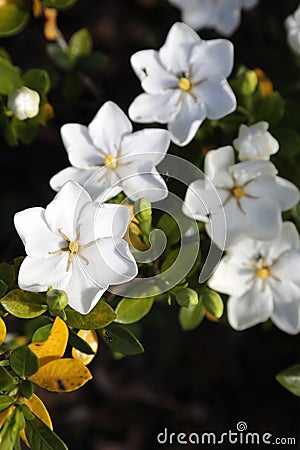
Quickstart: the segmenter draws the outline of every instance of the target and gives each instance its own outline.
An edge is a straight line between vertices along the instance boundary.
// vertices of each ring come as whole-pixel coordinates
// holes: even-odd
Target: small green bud
[[[146,198],[142,198],[135,202],[134,207],[134,214],[140,223],[145,222],[151,221],[152,217],[152,211],[151,204]]]
[[[64,310],[68,303],[68,299],[67,295],[64,291],[55,289],[49,288],[46,295],[48,308],[50,312],[55,314],[53,315],[57,315],[57,313]]]
[[[219,319],[223,314],[224,306],[221,296],[216,292],[208,289],[205,289],[202,293],[202,302],[204,307],[210,314]]]
[[[184,288],[186,287],[182,288],[176,288],[174,294],[176,300],[179,305],[183,307],[190,308],[196,306],[198,303],[198,295],[196,291],[190,288]]]

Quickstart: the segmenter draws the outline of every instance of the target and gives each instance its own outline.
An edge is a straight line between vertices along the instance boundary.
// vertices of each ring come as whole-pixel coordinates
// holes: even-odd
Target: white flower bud
[[[16,118],[22,121],[31,118],[35,117],[39,112],[40,97],[37,91],[32,90],[27,87],[23,86],[12,93],[8,95],[8,107],[13,113]]]
[[[240,161],[253,160],[269,160],[270,156],[275,153],[279,150],[279,144],[277,140],[267,131],[269,126],[267,122],[262,121],[250,126],[242,124],[239,129],[238,138],[233,141],[234,146],[239,153],[239,157]]]

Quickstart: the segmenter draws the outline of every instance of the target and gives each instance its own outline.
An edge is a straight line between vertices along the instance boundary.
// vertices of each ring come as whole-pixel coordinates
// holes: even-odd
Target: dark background
[[[223,432],[236,429],[237,422],[244,420],[248,425],[248,431],[272,433],[276,437],[295,437],[299,438],[300,400],[287,392],[273,378],[279,371],[300,360],[300,338],[289,336],[274,328],[268,329],[259,326],[244,332],[236,332],[223,325],[205,321],[196,331],[183,333],[179,328],[175,308],[158,308],[143,323],[141,339],[146,349],[146,354],[115,361],[105,344],[101,341],[100,350],[90,367],[95,378],[83,388],[71,394],[52,394],[42,391],[41,396],[50,410],[56,432],[65,440],[71,450],[148,450],[161,447],[156,443],[156,435],[166,427],[172,432]],[[116,101],[125,111],[142,89],[130,66],[129,57],[135,51],[146,48],[160,48],[170,27],[179,17],[179,12],[164,0],[79,0],[74,7],[59,14],[59,26],[67,39],[80,28],[87,27],[92,34],[95,48],[108,57],[100,73],[93,77],[98,91],[96,98],[88,92],[72,104],[64,99],[59,85],[49,93],[49,100],[55,108],[55,118],[45,127],[40,129],[37,139],[29,146],[9,147],[1,140],[0,213],[0,238],[1,260],[6,261],[25,253],[13,226],[13,216],[15,212],[31,206],[45,206],[54,196],[48,184],[50,177],[68,164],[66,154],[60,139],[59,130],[64,123],[73,122],[88,124],[103,102],[109,100]],[[270,76],[276,89],[284,91],[289,83],[298,79],[300,75],[286,42],[283,20],[297,8],[298,1],[261,0],[258,7],[243,15],[242,25],[231,39],[235,45],[235,61],[251,68],[260,67]],[[31,67],[48,67],[50,63],[46,53],[41,20],[33,20],[28,27],[16,36],[1,40],[0,44],[10,52],[14,62],[24,70]],[[169,150],[189,159],[188,148],[174,148]],[[202,38],[217,37],[212,31],[199,32]],[[181,448],[181,445],[166,446],[162,448]],[[191,148],[196,149],[199,144],[193,143]]]

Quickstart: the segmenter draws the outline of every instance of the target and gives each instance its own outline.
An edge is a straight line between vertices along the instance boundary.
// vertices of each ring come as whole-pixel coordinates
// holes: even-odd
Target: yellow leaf
[[[97,333],[93,330],[79,330],[77,334],[78,336],[87,342],[95,353],[97,352],[98,348],[98,340]],[[88,355],[73,347],[72,350],[72,357],[77,360],[81,361],[84,365],[88,365],[93,359],[95,355]]]
[[[45,341],[41,342],[35,342],[30,344],[29,347],[36,355],[39,359],[40,363],[40,367],[54,360],[61,358],[64,354],[66,347],[68,339],[68,328],[64,321],[58,317],[56,317],[49,336]]]
[[[2,344],[6,336],[6,327],[5,323],[1,317],[0,320],[0,345]]]
[[[45,18],[44,31],[45,38],[51,41],[55,41],[58,37],[57,20],[57,10],[53,8],[45,8],[44,11]]]
[[[263,97],[266,98],[270,96],[273,92],[273,85],[271,79],[259,68],[255,68],[254,71],[258,77],[259,83],[258,82],[259,89]]]
[[[50,391],[57,392],[70,392],[76,390],[85,384],[89,380],[92,378],[91,373],[81,361],[70,358],[65,358],[58,360],[52,361],[42,366],[33,376],[29,377],[30,380],[39,386]]]
[[[0,413],[0,429],[2,428],[5,422],[10,415],[13,411],[15,407],[16,406],[12,405],[10,407]]]
[[[53,428],[51,419],[49,414],[44,404],[40,398],[34,394],[33,395],[31,399],[22,399],[24,400],[24,404],[28,406],[31,411],[43,422],[52,430]],[[30,448],[30,446],[27,440],[24,429],[20,432],[20,436],[24,443]]]

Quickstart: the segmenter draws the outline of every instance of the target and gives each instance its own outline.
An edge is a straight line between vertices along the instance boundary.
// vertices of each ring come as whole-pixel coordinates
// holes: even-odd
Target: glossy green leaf
[[[10,2],[0,6],[0,36],[4,37],[13,35],[22,30],[28,21],[30,16],[30,3],[26,0],[22,0],[20,1]]]
[[[142,298],[130,298],[126,297],[121,300],[117,306],[116,311],[117,317],[115,321],[122,324],[130,324],[139,321],[149,313],[153,305],[154,301],[154,297]]]
[[[79,58],[77,57],[85,56],[90,54],[92,50],[92,40],[91,36],[89,32],[86,28],[84,28],[74,33],[69,42],[69,51],[71,56],[75,59]]]
[[[34,390],[33,384],[28,380],[24,380],[20,383],[19,388],[19,395],[24,398],[29,399],[32,397]]]
[[[32,375],[38,371],[39,367],[39,361],[37,357],[30,348],[26,346],[22,346],[15,349],[12,353],[9,360],[11,367],[18,376],[23,377],[27,377]]]
[[[4,411],[16,402],[16,398],[13,397],[8,395],[4,395],[0,396],[0,412]]]
[[[47,7],[59,9],[64,9],[72,6],[76,1],[77,0],[44,0],[43,2]]]
[[[51,85],[49,76],[47,72],[47,71],[40,69],[30,69],[23,74],[23,79],[24,85],[36,91],[42,96],[46,94],[50,89]]]
[[[204,319],[205,315],[205,309],[202,304],[201,297],[200,297],[197,305],[193,307],[189,308],[183,307],[180,309],[179,316],[179,321],[181,326],[183,330],[187,331],[195,329],[202,321]]]
[[[67,318],[67,324],[79,329],[91,330],[105,327],[115,320],[116,316],[115,312],[104,300],[100,300],[95,307],[89,314],[83,315],[68,306],[64,310],[66,314]]]
[[[73,65],[73,63],[70,59],[68,52],[63,50],[59,45],[55,44],[48,44],[46,48],[48,54],[52,60],[60,69],[64,71],[68,71],[72,69]]]
[[[160,218],[157,224],[157,228],[161,229],[165,233],[167,237],[169,242],[172,244],[178,242],[180,239],[180,231],[177,223],[175,219],[169,215],[165,213]]]
[[[0,58],[0,93],[6,95],[12,92],[18,88],[22,86],[23,83],[20,75],[18,70],[4,58]]]
[[[300,364],[296,364],[298,365],[294,365],[283,371],[276,376],[277,381],[285,388],[296,396],[300,397]]]
[[[36,317],[44,313],[48,309],[45,305],[45,298],[43,294],[33,292],[29,292],[17,289],[11,291],[3,297],[0,301],[5,310],[11,314],[16,317],[21,318],[27,319]]]
[[[25,422],[24,417],[20,407],[16,407],[13,412],[9,416],[5,422],[0,432],[1,450],[10,450],[14,449],[16,441],[20,439],[19,435],[21,430],[25,427]]]
[[[88,355],[95,355],[94,351],[89,344],[76,333],[73,330],[69,329],[69,346],[74,347],[79,350],[79,351]]]
[[[190,308],[196,306],[198,303],[198,295],[196,291],[190,288],[186,287],[181,288],[177,287],[176,288],[172,290],[172,292],[178,304],[183,307]]]
[[[107,344],[112,350],[114,352],[118,353],[122,355],[136,355],[144,352],[144,348],[140,342],[136,337],[136,336],[123,326],[113,323],[106,329],[110,332],[111,341],[105,340]]]
[[[32,449],[37,450],[68,450],[67,446],[63,442],[54,431],[53,431],[39,419],[35,416],[33,420],[26,421],[25,430],[26,437]]]
[[[13,264],[4,263],[0,263],[0,279],[4,281],[7,284],[8,288],[8,289],[12,289],[14,287],[16,279],[16,273],[15,268]]]
[[[34,333],[32,337],[32,342],[42,342],[46,340],[49,336],[53,325],[53,323],[49,323],[37,329]]]
[[[205,289],[201,294],[202,299],[202,303],[205,309],[212,315],[217,318],[220,318],[223,314],[224,309],[224,305],[221,296],[216,292],[211,290]]]
[[[2,298],[6,293],[8,289],[8,285],[1,279],[0,280],[0,298]]]
[[[35,137],[37,133],[39,124],[38,125],[38,121],[36,118],[25,120],[27,121],[21,121],[19,120],[15,117],[13,117],[11,121],[11,127],[12,131],[17,138],[18,140],[27,145],[31,143]]]
[[[12,377],[10,374],[4,367],[0,366],[0,391],[7,391],[11,389],[15,386],[17,382],[16,378]]]

